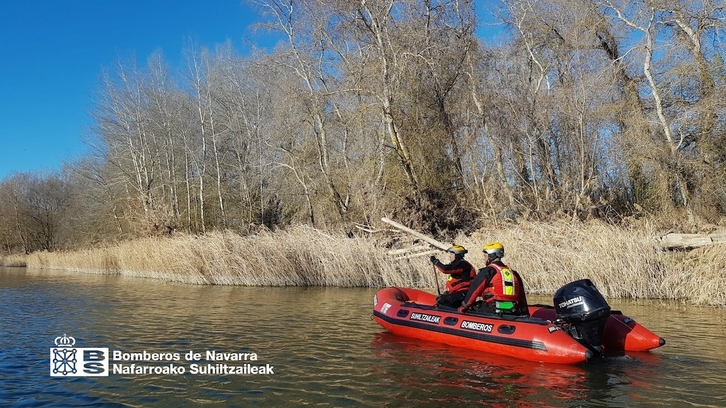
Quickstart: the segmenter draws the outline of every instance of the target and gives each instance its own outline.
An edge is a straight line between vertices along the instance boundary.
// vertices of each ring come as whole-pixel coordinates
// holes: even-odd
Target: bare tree
[[[663,175],[664,185],[661,189],[666,192],[673,190],[677,191],[677,195],[664,194],[670,197],[670,204],[682,204],[692,217],[689,188],[680,150],[684,145],[685,136],[682,128],[675,134],[674,127],[679,127],[667,113],[666,108],[670,103],[665,99],[672,99],[666,92],[668,74],[659,74],[662,80],[658,80],[654,72],[654,63],[663,63],[668,60],[664,58],[656,59],[656,42],[661,40],[662,36],[657,27],[663,23],[662,19],[663,15],[658,11],[657,4],[647,2],[625,3],[609,1],[602,2],[606,8],[612,11],[616,19],[635,32],[641,34],[643,41],[638,55],[642,56],[642,71],[647,81],[648,89],[652,97],[655,116],[660,127],[660,136],[662,140],[654,146],[665,150],[665,154],[659,159],[660,165],[659,172]],[[665,73],[667,65],[658,68],[658,72]],[[687,27],[680,25],[681,30]]]
[[[393,11],[396,1],[392,0],[371,1],[373,2],[362,1],[351,10],[357,17],[355,21],[359,30],[360,39],[363,43],[363,47],[369,47],[375,51],[374,57],[377,61],[378,79],[380,90],[376,95],[380,103],[383,120],[388,137],[406,174],[408,180],[414,191],[418,190],[419,183],[416,169],[408,147],[408,143],[401,131],[402,123],[395,113],[396,87],[401,79],[400,75],[404,70],[406,61],[404,50],[400,48],[400,44],[396,44],[394,34],[395,15]]]
[[[340,119],[339,108],[334,99],[335,90],[331,89],[336,78],[332,74],[331,59],[335,58],[330,38],[326,34],[326,15],[330,15],[322,2],[300,2],[291,0],[281,1],[270,0],[259,2],[274,19],[277,29],[283,33],[287,41],[288,48],[286,52],[279,51],[282,66],[286,67],[300,82],[302,95],[309,118],[305,120],[314,138],[317,152],[317,165],[324,184],[340,216],[344,217],[348,209],[348,200],[342,197],[332,177],[329,128],[331,128],[326,110],[332,105]]]
[[[0,213],[0,220],[3,224],[3,245],[9,253],[19,250],[26,254],[38,248],[34,248],[29,241],[30,231],[28,221],[24,215],[26,211],[25,205],[22,197],[27,196],[27,192],[30,176],[26,174],[12,174],[11,176],[0,183],[0,206],[2,206]]]

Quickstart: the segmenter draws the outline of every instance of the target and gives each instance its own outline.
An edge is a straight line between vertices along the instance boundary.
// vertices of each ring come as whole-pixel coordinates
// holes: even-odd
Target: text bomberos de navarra
[[[274,374],[274,366],[270,364],[255,364],[259,356],[255,353],[236,353],[218,352],[214,350],[208,350],[204,354],[195,352],[191,350],[183,355],[183,361],[181,353],[151,353],[146,351],[126,353],[119,350],[113,350],[111,354],[111,374],[127,374],[142,375],[146,374],[177,375],[189,374],[198,375],[269,375]],[[184,361],[192,363],[187,366],[181,364],[176,364]],[[147,364],[150,362],[161,362],[167,364]],[[200,363],[204,359],[208,363]]]

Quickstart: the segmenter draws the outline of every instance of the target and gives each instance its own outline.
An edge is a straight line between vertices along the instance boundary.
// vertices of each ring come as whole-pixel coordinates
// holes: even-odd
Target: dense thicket
[[[479,39],[474,0],[398,0],[338,1],[256,0],[265,29],[275,30],[281,41],[273,51],[240,56],[231,44],[209,48],[188,46],[185,68],[171,69],[160,54],[151,55],[144,67],[128,60],[104,72],[93,107],[92,152],[53,175],[15,174],[0,182],[0,242],[4,252],[51,250],[183,230],[194,234],[229,228],[241,233],[299,222],[326,229],[374,221],[384,214],[433,235],[454,234],[507,219],[602,218],[611,221],[644,214],[722,224],[726,210],[726,102],[719,96],[726,87],[723,44],[726,12],[722,1],[606,0],[504,0],[495,15],[507,28],[505,38]]]

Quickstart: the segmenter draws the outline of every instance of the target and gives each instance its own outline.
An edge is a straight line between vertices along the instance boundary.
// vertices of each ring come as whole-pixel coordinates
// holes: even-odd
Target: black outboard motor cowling
[[[610,315],[610,307],[602,295],[588,278],[566,284],[554,294],[554,305],[557,318],[563,323],[563,329],[579,342],[597,353],[602,354],[602,347],[605,325]]]

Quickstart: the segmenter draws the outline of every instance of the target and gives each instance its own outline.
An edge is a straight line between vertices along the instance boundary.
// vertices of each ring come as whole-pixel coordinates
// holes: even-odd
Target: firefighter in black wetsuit
[[[476,270],[468,261],[464,260],[464,256],[468,251],[462,246],[454,245],[447,249],[450,257],[450,264],[442,264],[435,256],[431,256],[430,260],[437,270],[442,273],[449,275],[446,285],[446,292],[437,297],[437,305],[457,308],[463,301],[469,288],[469,285],[476,275]]]

